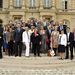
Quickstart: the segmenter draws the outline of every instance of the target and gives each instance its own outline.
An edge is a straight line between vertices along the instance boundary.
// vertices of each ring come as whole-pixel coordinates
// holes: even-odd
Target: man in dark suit
[[[2,59],[2,49],[1,48],[3,44],[3,28],[1,24],[0,25],[0,59]]]
[[[37,28],[35,28],[34,33],[31,34],[31,42],[33,46],[34,55],[35,57],[37,52],[39,57],[40,55],[40,51],[41,39],[41,35],[38,33]]]
[[[17,56],[21,57],[22,51],[22,37],[23,29],[21,28],[21,24],[19,23],[18,22],[17,27],[14,33],[14,37],[15,47],[15,56]]]
[[[72,32],[70,32],[70,28],[68,26],[67,29],[67,40],[66,53],[66,59],[68,59],[69,57],[69,47],[70,49],[70,56],[71,54],[70,58],[72,60],[73,58],[73,46],[74,36]]]

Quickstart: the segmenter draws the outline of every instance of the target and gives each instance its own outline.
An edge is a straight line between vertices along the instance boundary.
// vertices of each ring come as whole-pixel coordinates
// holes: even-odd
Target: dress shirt
[[[70,33],[71,32],[67,33],[67,39],[69,42],[69,37]]]
[[[59,44],[62,45],[66,46],[67,44],[67,38],[66,34],[62,34],[62,36],[60,33],[59,38],[60,43],[59,41]],[[61,41],[60,41],[60,37],[61,37]]]

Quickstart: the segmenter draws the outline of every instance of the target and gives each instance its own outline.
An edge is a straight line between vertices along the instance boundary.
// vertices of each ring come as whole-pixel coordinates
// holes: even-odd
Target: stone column
[[[40,9],[43,9],[43,0],[40,0]]]
[[[10,9],[13,9],[13,3],[14,5],[13,0],[9,0],[10,2]]]
[[[52,0],[52,9],[55,9],[55,0]]]
[[[42,20],[42,15],[40,13],[40,20]]]
[[[9,20],[13,20],[13,18],[11,14],[10,13],[9,17],[10,15]]]
[[[25,0],[22,0],[22,9],[25,9],[26,4],[25,6]]]
[[[23,20],[24,23],[26,19],[26,13],[25,13],[22,18]]]

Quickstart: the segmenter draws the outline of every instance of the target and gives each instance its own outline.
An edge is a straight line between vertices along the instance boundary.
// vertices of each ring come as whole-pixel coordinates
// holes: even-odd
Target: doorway
[[[52,20],[52,16],[48,15],[45,15],[43,16],[46,20],[51,21]]]
[[[22,19],[22,15],[14,15],[13,18],[15,20],[21,20]]]

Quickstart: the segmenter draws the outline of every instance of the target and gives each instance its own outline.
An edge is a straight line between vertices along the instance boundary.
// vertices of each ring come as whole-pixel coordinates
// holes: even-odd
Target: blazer
[[[30,32],[28,32],[28,35],[26,31],[24,31],[22,35],[22,42],[29,43],[30,43]]]
[[[17,42],[22,42],[22,37],[23,29],[20,29],[19,33],[17,29],[14,31],[14,41]]]
[[[73,32],[74,40],[75,42],[75,32]]]
[[[14,32],[13,31],[11,32],[7,32],[6,35],[6,41],[7,43],[12,40],[13,42],[14,38]]]
[[[73,44],[74,38],[74,36],[72,32],[70,32],[69,36],[69,40],[66,41],[69,42],[72,44]],[[68,39],[68,35],[67,33],[67,37]]]
[[[41,41],[41,36],[38,32],[36,37],[34,33],[32,33],[31,36],[31,41],[34,45],[35,44],[39,45]]]
[[[61,35],[60,33],[59,36],[58,41],[60,40],[60,42],[59,42],[57,42],[61,45],[67,46],[67,38],[66,34]],[[60,36],[61,37],[61,41],[60,38]]]

